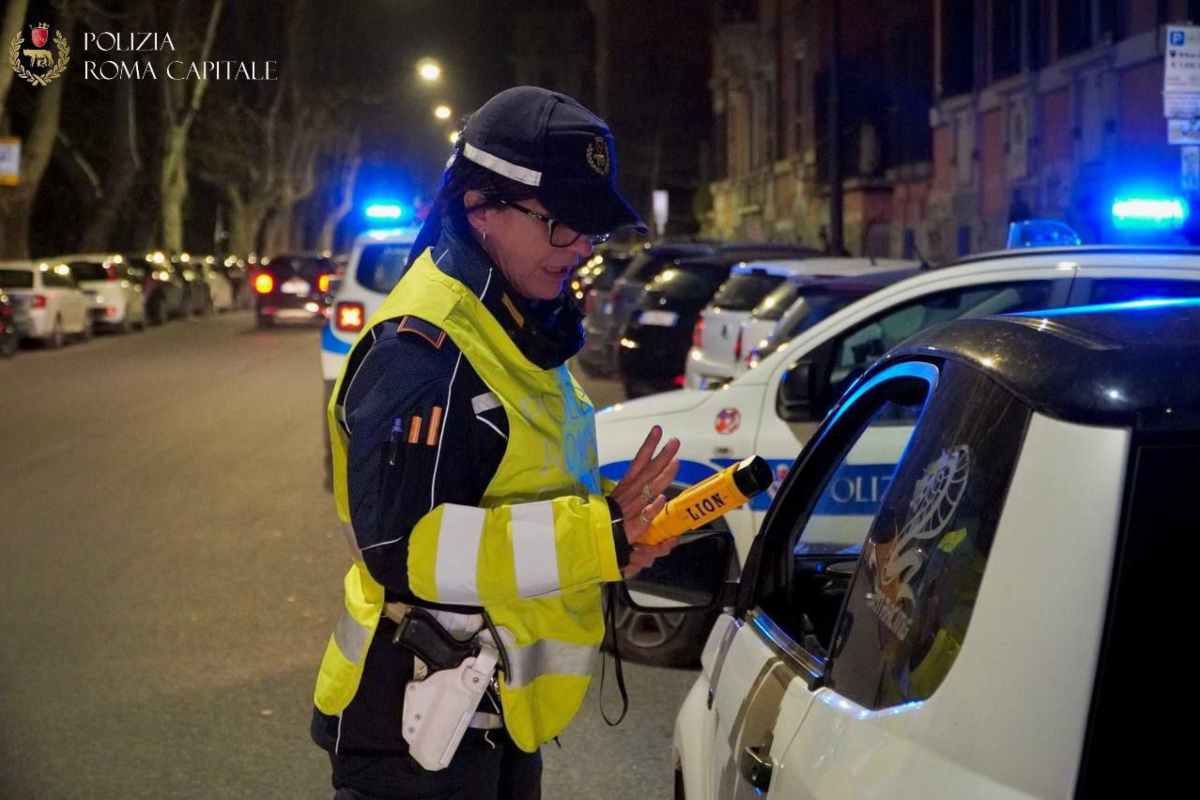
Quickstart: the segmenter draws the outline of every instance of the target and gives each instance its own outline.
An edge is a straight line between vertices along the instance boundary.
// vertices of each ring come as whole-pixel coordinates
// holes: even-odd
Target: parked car
[[[68,264],[81,289],[90,301],[89,312],[95,327],[125,333],[135,329],[143,329],[145,324],[144,283],[144,272],[135,266],[132,271],[122,255],[111,253],[61,255],[54,260]]]
[[[183,316],[196,316],[209,314],[213,307],[209,286],[204,277],[202,257],[197,256],[194,260],[190,253],[182,252],[171,255],[170,261],[173,270],[182,281],[184,290]]]
[[[914,268],[861,275],[853,278],[824,281],[804,280],[781,286],[761,302],[741,324],[739,333],[743,341],[743,358],[735,365],[734,378],[753,368],[800,333],[849,304],[889,285],[919,274]],[[772,301],[777,297],[782,299],[776,306]]]
[[[122,254],[131,276],[142,275],[143,297],[146,320],[150,325],[161,325],[171,318],[182,316],[185,308],[185,293],[183,279],[174,269],[166,255],[160,251],[151,251],[146,253],[130,252]]]
[[[676,798],[804,797],[820,800],[906,798],[1101,798],[1128,781],[1129,764],[1158,764],[1137,777],[1138,795],[1169,795],[1186,783],[1188,763],[1162,748],[1181,706],[1147,694],[1147,646],[1178,636],[1180,617],[1162,611],[1186,606],[1190,584],[1163,570],[1163,557],[1200,530],[1200,508],[1189,495],[1200,468],[1200,373],[1186,366],[1200,361],[1200,301],[1189,299],[1067,309],[953,322],[918,334],[874,365],[834,407],[799,456],[771,507],[739,583],[727,592],[718,545],[706,544],[717,563],[684,583],[657,572],[696,544],[684,544],[629,584],[646,609],[707,610],[728,602],[703,649],[701,673],[681,706],[673,738]],[[878,464],[879,497],[832,525],[823,508],[844,506],[847,484],[862,477],[864,463]],[[1163,657],[1153,665],[1154,686],[1185,686],[1193,673],[1190,658]]]
[[[232,284],[218,260],[212,255],[193,257],[192,265],[207,287],[207,293],[211,310],[218,312],[226,312],[234,309],[234,292]]]
[[[279,322],[313,323],[325,321],[331,298],[329,289],[337,267],[331,259],[315,255],[297,254],[293,255],[285,254],[263,260],[253,270],[256,318],[259,327],[269,327]]]
[[[690,485],[755,452],[767,459],[779,479],[770,491],[722,517],[720,523],[734,534],[739,565],[744,561],[772,496],[800,450],[837,398],[887,350],[931,325],[959,318],[1024,310],[1148,298],[1200,297],[1200,249],[1097,246],[1012,250],[969,257],[948,268],[927,271],[869,294],[799,334],[787,345],[716,392],[682,390],[618,404],[597,414],[598,449],[602,475],[619,480],[653,423],[661,425],[665,435],[680,438],[678,484]],[[708,628],[704,620],[624,614],[616,632],[622,651],[670,664],[694,660]],[[820,509],[834,523],[877,505],[888,465],[869,461],[847,486],[841,502]]]
[[[38,340],[47,347],[59,349],[70,336],[86,340],[91,338],[93,330],[89,309],[91,304],[79,288],[67,263],[14,261],[0,263],[0,288],[6,292],[10,299],[20,303],[29,320],[28,338]]]
[[[21,307],[8,296],[4,291],[0,288],[0,357],[11,358],[17,351],[21,340],[25,335],[25,327],[17,321]]]
[[[698,389],[715,388],[735,377],[737,364],[748,352],[754,341],[746,339],[743,324],[762,302],[762,314],[769,316],[777,309],[781,314],[799,294],[801,285],[816,280],[905,269],[914,270],[919,266],[916,262],[859,258],[821,258],[797,260],[749,262],[737,265],[695,322],[691,350],[687,353],[685,386]]]
[[[570,289],[584,314],[590,316],[601,303],[606,301],[613,285],[629,266],[633,259],[633,254],[629,252],[620,252],[604,247],[578,268],[570,281]]]
[[[619,343],[624,327],[638,307],[644,287],[659,273],[678,260],[719,254],[733,263],[738,261],[812,256],[815,252],[802,246],[770,243],[670,242],[659,244],[646,244],[636,251],[631,262],[613,285],[607,300],[597,304],[585,322],[585,345],[578,357],[579,364],[594,375],[614,375],[619,369]]]

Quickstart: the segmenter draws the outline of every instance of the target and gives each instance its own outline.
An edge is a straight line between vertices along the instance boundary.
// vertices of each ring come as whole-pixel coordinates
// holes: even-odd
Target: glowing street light
[[[440,104],[434,108],[434,116],[440,120],[448,120],[451,116],[452,112],[449,106],[444,104]]]
[[[460,136],[459,131],[455,130],[456,131],[451,131],[448,137],[450,144],[456,144]]]
[[[427,83],[435,83],[440,79],[442,72],[441,66],[434,59],[422,59],[417,66],[418,74],[423,81]]]

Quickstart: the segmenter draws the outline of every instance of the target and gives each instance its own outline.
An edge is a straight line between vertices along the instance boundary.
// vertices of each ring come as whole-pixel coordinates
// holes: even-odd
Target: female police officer
[[[583,344],[579,313],[562,288],[568,275],[612,229],[642,222],[616,191],[613,140],[606,124],[570,97],[534,87],[517,87],[497,94],[469,118],[414,250],[410,266],[353,348],[329,406],[336,503],[355,558],[344,584],[345,610],[326,648],[316,686],[313,737],[330,755],[337,798],[539,798],[541,745],[563,731],[583,701],[596,648],[604,635],[600,586],[626,577],[670,549],[637,545],[677,469],[675,439],[657,451],[662,432],[654,427],[619,485],[598,475],[592,406],[564,364]],[[450,701],[419,694],[461,661],[454,648],[483,653],[479,640],[496,646],[498,668],[478,706],[468,698],[470,726],[458,744],[451,737],[445,769],[437,762],[443,746],[421,738],[444,724],[423,719]],[[448,665],[414,656],[414,630],[448,634]]]

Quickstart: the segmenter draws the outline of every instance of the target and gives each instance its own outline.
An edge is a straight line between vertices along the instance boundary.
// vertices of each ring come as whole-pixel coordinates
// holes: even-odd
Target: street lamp
[[[448,137],[449,141],[452,145],[457,143],[460,136],[459,131],[455,130],[456,131],[451,131]]]
[[[448,120],[451,116],[452,112],[449,106],[444,104],[440,104],[434,108],[434,116],[440,120]]]
[[[435,83],[440,79],[442,72],[442,68],[435,60],[427,58],[420,61],[417,66],[418,73],[422,81],[429,83]]]

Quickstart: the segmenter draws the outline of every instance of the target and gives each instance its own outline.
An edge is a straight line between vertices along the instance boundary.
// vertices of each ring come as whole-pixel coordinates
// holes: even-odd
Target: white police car
[[[339,375],[349,350],[371,315],[380,305],[401,277],[418,230],[414,228],[369,231],[355,239],[345,272],[337,289],[330,316],[323,329],[321,340],[321,363],[327,398]]]
[[[1188,546],[1200,527],[1200,507],[1192,500],[1200,456],[1200,299],[1185,299],[1073,308],[953,322],[918,334],[872,367],[825,418],[776,496],[737,585],[725,583],[718,536],[683,545],[629,583],[640,599],[658,594],[701,610],[726,605],[702,653],[702,671],[685,700],[674,727],[675,797],[699,800],[759,797],[831,799],[1072,798],[1175,795],[1190,781],[1189,738],[1172,727],[1187,718],[1193,662],[1186,654],[1191,588]],[[880,433],[902,452],[886,472],[877,504],[831,536],[822,510],[841,505],[839,484],[860,472],[856,457]],[[674,558],[693,560],[684,582],[669,577]],[[705,558],[686,555],[707,543]]]
[[[954,319],[1027,310],[1140,299],[1200,296],[1200,249],[1111,246],[1084,246],[1010,250],[980,255],[890,285],[850,305],[806,330],[755,368],[716,391],[680,390],[618,404],[596,414],[601,473],[616,480],[623,474],[650,426],[656,423],[681,442],[678,482],[689,485],[753,453],[767,458],[779,479],[770,491],[722,518],[736,540],[737,563],[742,564],[774,494],[799,452],[842,392],[888,350],[929,326]],[[818,512],[826,528],[856,531],[861,520],[875,513],[903,445],[903,432],[880,430],[853,452]],[[623,609],[615,632],[622,650],[659,663],[687,662],[695,658],[711,620],[698,615],[669,614],[649,615]]]

